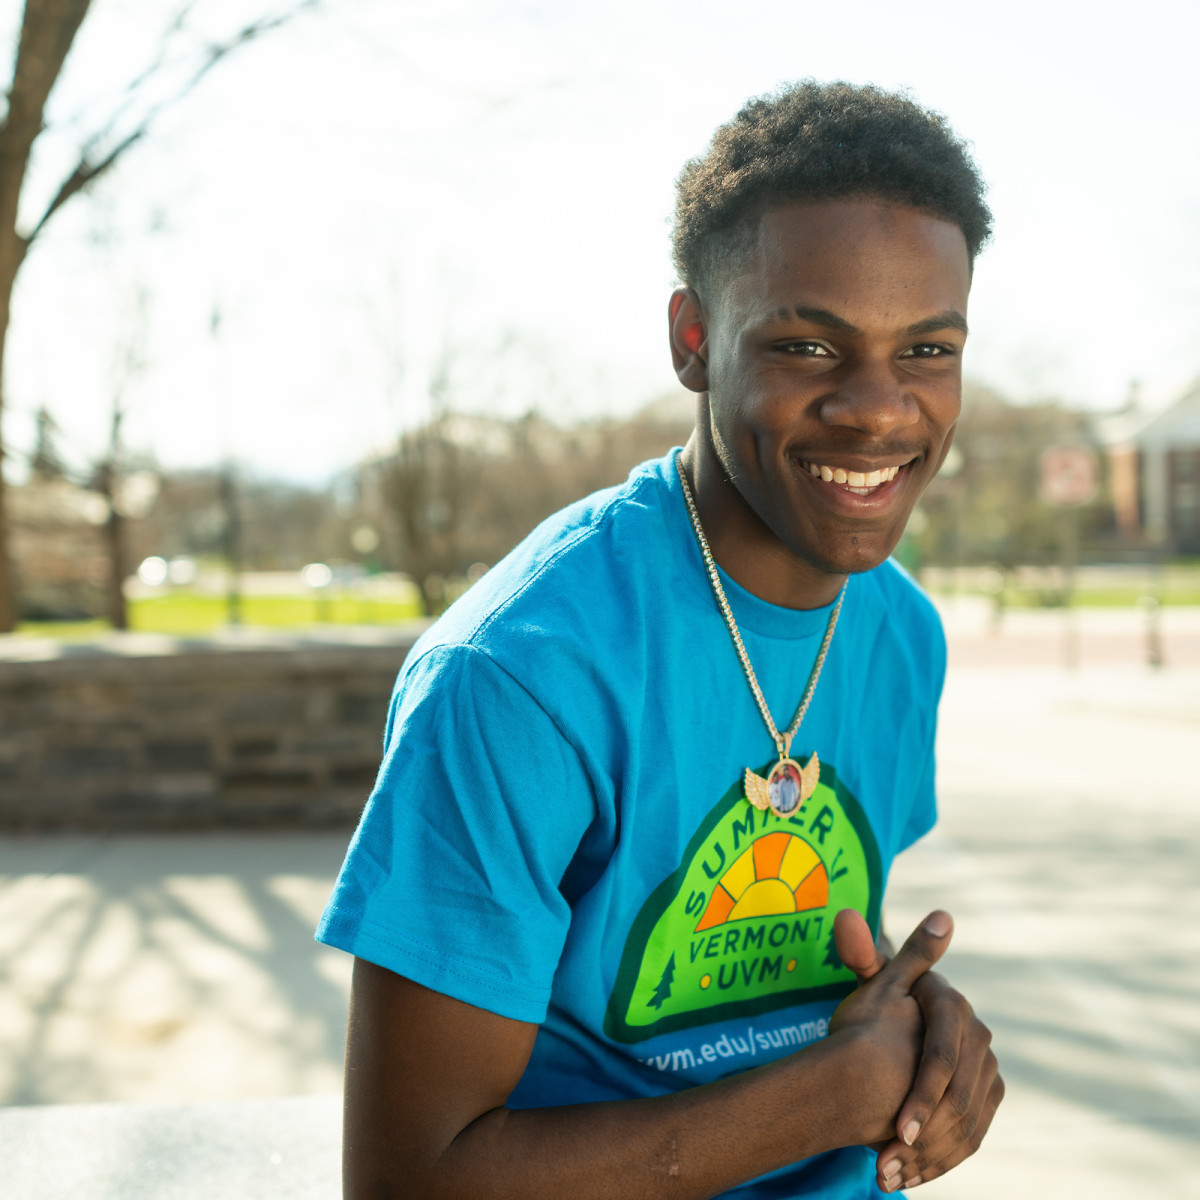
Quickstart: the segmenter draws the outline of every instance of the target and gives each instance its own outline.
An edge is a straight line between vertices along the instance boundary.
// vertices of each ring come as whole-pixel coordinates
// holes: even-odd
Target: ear
[[[685,387],[695,392],[706,392],[708,387],[707,344],[706,316],[697,293],[691,287],[678,289],[672,293],[669,303],[669,328],[673,365],[678,378]]]

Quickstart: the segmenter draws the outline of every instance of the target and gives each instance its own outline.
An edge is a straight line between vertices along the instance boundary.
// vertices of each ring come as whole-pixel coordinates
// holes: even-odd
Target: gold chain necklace
[[[782,733],[777,729],[754,671],[721,582],[715,561],[707,542],[678,451],[674,460],[690,518],[715,598],[730,634],[741,665],[763,720],[779,754],[779,758],[765,780],[747,767],[744,776],[746,799],[757,808],[764,811],[769,808],[779,817],[791,817],[813,793],[819,781],[820,765],[815,751],[803,767],[789,756],[791,744],[811,703],[839,617],[848,581],[843,586],[828,620],[824,636],[800,703],[790,726]]]

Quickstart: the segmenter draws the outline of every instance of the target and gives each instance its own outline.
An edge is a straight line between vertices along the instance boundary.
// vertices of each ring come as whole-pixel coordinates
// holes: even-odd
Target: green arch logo
[[[838,959],[832,937],[833,916],[843,908],[856,908],[877,931],[881,899],[881,868],[877,844],[862,808],[831,765],[822,762],[820,784],[798,812],[785,819],[756,809],[746,800],[741,781],[733,785],[709,813],[687,847],[680,865],[648,898],[629,932],[606,1012],[605,1032],[616,1041],[633,1044],[660,1034],[818,1000],[844,997],[854,986],[854,976]]]

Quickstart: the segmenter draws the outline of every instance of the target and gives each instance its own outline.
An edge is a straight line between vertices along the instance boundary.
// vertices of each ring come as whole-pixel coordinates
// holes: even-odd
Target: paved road
[[[997,615],[993,605],[979,596],[943,597],[937,601],[948,633],[952,665],[961,668],[1009,668],[1017,666],[1047,666],[1084,669],[1108,666],[1145,666],[1152,650],[1170,670],[1200,668],[1200,607],[1164,607],[1153,613],[1133,608],[1046,610],[1009,609]]]
[[[946,690],[941,749],[942,825],[896,867],[887,912],[893,936],[939,904],[954,911],[959,925],[945,968],[992,1025],[1010,1094],[983,1154],[923,1191],[934,1198],[1200,1196],[1192,1157],[1200,1138],[1200,789],[1194,764],[1200,740],[1200,671],[1097,664],[1064,673],[1042,647],[1042,667],[954,670]],[[341,856],[343,835],[243,835],[0,839],[0,1102],[0,1151],[7,1197],[20,1200],[249,1196],[311,1198],[337,1195],[336,1120],[347,969],[343,956],[312,944],[309,935]],[[956,646],[988,635],[963,628]]]

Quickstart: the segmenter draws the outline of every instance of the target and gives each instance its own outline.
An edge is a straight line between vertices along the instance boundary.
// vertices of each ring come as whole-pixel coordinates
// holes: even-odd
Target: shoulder
[[[866,575],[876,599],[891,615],[894,622],[916,634],[941,634],[942,624],[937,609],[928,594],[905,568],[893,559],[889,559]]]
[[[906,570],[891,559],[856,579],[860,601],[860,639],[867,634],[872,645],[886,644],[918,681],[940,693],[946,665],[946,643],[940,615],[928,594]]]
[[[429,655],[442,660],[448,647],[473,650],[523,678],[523,656],[552,644],[560,648],[585,641],[604,642],[650,584],[665,539],[671,536],[665,509],[669,501],[669,474],[673,469],[671,454],[636,466],[623,484],[594,493],[550,516],[489,571],[421,637],[410,656],[412,664]]]

